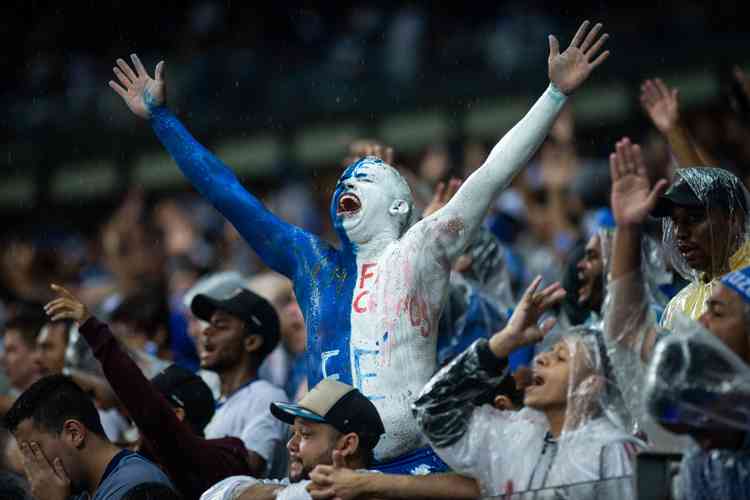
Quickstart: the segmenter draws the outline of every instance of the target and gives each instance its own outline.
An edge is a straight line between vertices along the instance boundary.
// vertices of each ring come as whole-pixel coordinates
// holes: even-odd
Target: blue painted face
[[[332,222],[344,244],[352,243],[356,245],[366,243],[378,234],[393,233],[401,224],[390,215],[390,208],[396,199],[405,199],[410,203],[408,187],[397,171],[376,157],[364,157],[348,167],[339,178],[331,201],[330,212]]]

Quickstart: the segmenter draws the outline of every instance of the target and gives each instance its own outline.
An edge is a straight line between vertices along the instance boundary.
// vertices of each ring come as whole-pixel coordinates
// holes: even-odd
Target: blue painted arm
[[[176,162],[180,169],[198,191],[235,226],[243,237],[269,267],[294,280],[299,271],[307,268],[306,264],[313,262],[329,249],[329,245],[306,231],[282,220],[273,214],[255,197],[246,191],[234,174],[224,163],[198,142],[165,106],[152,108],[152,127],[158,138]]]

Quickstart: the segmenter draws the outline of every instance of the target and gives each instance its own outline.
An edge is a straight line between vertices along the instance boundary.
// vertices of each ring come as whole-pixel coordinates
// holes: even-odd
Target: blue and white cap
[[[745,302],[750,303],[750,266],[746,267],[730,273],[726,275],[721,279],[721,283],[736,292]]]

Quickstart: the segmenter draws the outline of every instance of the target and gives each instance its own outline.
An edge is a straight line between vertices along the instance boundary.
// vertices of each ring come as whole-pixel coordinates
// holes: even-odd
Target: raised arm
[[[236,456],[220,448],[208,446],[189,426],[178,418],[173,408],[160,392],[143,374],[136,364],[122,349],[107,325],[92,317],[83,303],[62,287],[51,285],[58,297],[45,306],[45,311],[53,320],[72,319],[80,324],[80,332],[92,349],[110,385],[141,433],[156,452],[161,463],[170,473],[181,470],[183,463],[188,462],[200,467],[205,464],[204,470],[218,470],[217,464],[222,463],[227,474],[240,474],[248,472],[247,457]],[[224,477],[204,478],[209,486]]]
[[[649,308],[645,282],[641,267],[641,249],[643,225],[648,215],[654,208],[660,195],[666,190],[667,180],[660,180],[652,189],[639,146],[631,143],[627,137],[616,143],[616,151],[610,155],[610,168],[612,180],[612,209],[617,226],[614,237],[612,260],[610,295],[605,320],[608,338],[623,346],[640,351],[643,360],[649,358],[656,338],[655,326],[648,323]]]
[[[305,264],[315,262],[320,259],[322,253],[331,249],[328,245],[313,235],[281,220],[264,207],[262,203],[244,188],[231,170],[207,149],[197,142],[181,123],[166,107],[166,94],[163,60],[156,65],[155,78],[150,77],[134,53],[131,57],[135,71],[122,59],[118,59],[114,72],[120,84],[110,80],[109,85],[121,97],[132,112],[138,116],[151,121],[154,132],[193,186],[204,196],[232,223],[268,266],[294,280],[299,272],[307,272]]]
[[[566,100],[609,55],[608,50],[596,56],[609,35],[598,36],[602,25],[597,23],[589,32],[589,21],[584,21],[566,50],[560,54],[558,40],[551,34],[549,38],[550,53],[548,62],[550,85],[529,111],[500,141],[492,150],[484,164],[466,180],[453,198],[444,207],[429,217],[447,221],[459,220],[463,229],[455,246],[454,257],[461,252],[463,246],[484,217],[490,204],[500,191],[506,187],[517,173],[524,167],[547,136]]]
[[[642,106],[654,125],[668,142],[671,150],[679,166],[683,167],[702,166],[716,166],[716,162],[695,140],[687,127],[680,118],[679,101],[679,90],[675,88],[669,88],[661,79],[657,78],[653,80],[645,80],[642,85],[640,99]]]
[[[508,323],[501,331],[494,334],[489,340],[479,340],[447,366],[440,370],[425,387],[413,405],[413,412],[421,429],[434,446],[441,448],[453,445],[462,438],[469,428],[471,415],[474,410],[477,397],[497,386],[505,373],[509,354],[516,349],[539,341],[554,325],[554,320],[549,320],[539,327],[537,323],[543,312],[562,300],[566,294],[558,282],[537,292],[542,277],[537,277],[527,289]]]

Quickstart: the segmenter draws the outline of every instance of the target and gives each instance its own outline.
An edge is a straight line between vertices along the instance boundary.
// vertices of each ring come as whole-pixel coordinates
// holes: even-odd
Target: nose
[[[707,329],[709,329],[709,322],[710,324],[709,317],[710,315],[708,311],[706,311],[699,317],[698,322]]]
[[[584,270],[586,266],[586,259],[582,259],[578,261],[576,265],[576,269],[580,271]]]
[[[685,224],[675,223],[675,235],[676,239],[681,240],[687,240],[690,235],[689,225]]]
[[[299,448],[298,449],[299,443],[299,438],[297,433],[293,433],[292,436],[287,443],[287,448],[289,452],[293,453],[297,453]]]
[[[533,363],[538,366],[545,367],[549,365],[549,360],[547,354],[548,353],[540,353],[536,358]]]

